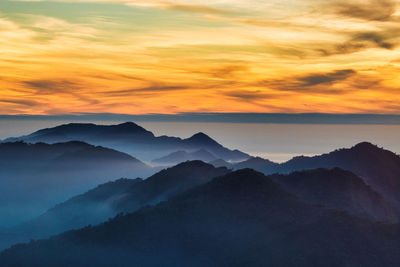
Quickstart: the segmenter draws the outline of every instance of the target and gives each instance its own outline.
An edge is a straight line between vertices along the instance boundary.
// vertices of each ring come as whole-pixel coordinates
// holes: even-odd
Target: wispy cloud
[[[137,96],[149,94],[160,93],[171,91],[189,90],[188,89],[190,88],[187,87],[175,85],[169,86],[165,85],[167,86],[152,86],[141,88],[128,89],[120,90],[115,90],[103,92],[101,93],[103,94],[110,97],[117,96],[119,97],[124,96]]]
[[[5,103],[15,104],[20,105],[31,107],[37,106],[43,104],[39,102],[34,100],[28,100],[10,99],[0,99],[0,102]]]
[[[394,0],[363,0],[343,1],[341,0],[336,2],[331,3],[328,1],[329,8],[332,8],[334,12],[340,15],[346,16],[352,18],[376,21],[387,21],[392,19],[397,9],[398,2]]]
[[[309,74],[305,76],[297,78],[297,79],[300,83],[298,84],[301,86],[313,86],[321,84],[331,84],[340,81],[345,80],[356,73],[356,71],[349,69],[345,70],[337,70],[332,72],[320,74]]]
[[[258,101],[268,99],[275,99],[275,100],[283,96],[281,95],[264,93],[263,91],[259,90],[255,91],[245,90],[235,90],[237,91],[232,91],[224,92],[223,95],[235,98],[240,100],[247,101]]]

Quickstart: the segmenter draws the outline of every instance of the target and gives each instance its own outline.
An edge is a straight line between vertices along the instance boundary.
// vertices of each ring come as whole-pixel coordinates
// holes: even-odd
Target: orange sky
[[[344,1],[340,0],[219,0],[211,1],[189,0],[160,1],[154,0],[70,0],[27,1],[2,0],[0,8],[0,114],[62,114],[79,112],[140,114],[149,113],[210,112],[278,112],[297,113],[302,112],[351,113],[400,113],[400,50],[397,46],[400,32],[400,1],[384,0]]]

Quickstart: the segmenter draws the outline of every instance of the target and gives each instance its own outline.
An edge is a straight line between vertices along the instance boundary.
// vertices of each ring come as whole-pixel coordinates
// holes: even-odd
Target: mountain
[[[182,150],[189,153],[203,149],[208,151],[216,157],[231,161],[239,161],[249,158],[248,154],[235,150],[231,150],[222,146],[204,133],[198,133],[186,139],[174,137],[162,136],[157,137],[151,132],[132,122],[127,122],[116,125],[103,125],[74,123],[62,125],[52,128],[43,129],[28,135],[20,137],[6,139],[5,142],[18,141],[22,140],[29,143],[42,142],[52,143],[79,140],[95,145],[99,145],[115,149],[129,154],[144,160],[151,160],[166,154]]]
[[[165,200],[198,185],[203,184],[211,180],[215,177],[223,175],[231,171],[224,167],[217,168],[201,161],[189,161],[161,171],[150,177],[136,186],[129,188],[124,196],[115,206],[121,211],[134,211],[146,205],[152,205]]]
[[[260,157],[251,157],[248,159],[243,161],[232,163],[226,161],[222,159],[217,159],[209,162],[211,164],[217,167],[223,166],[233,170],[238,170],[248,168],[261,172],[266,173],[274,173],[270,171],[277,169],[279,166],[279,164],[271,161],[267,159],[264,159]]]
[[[0,253],[0,262],[6,266],[301,266],[398,266],[400,262],[400,236],[399,225],[382,224],[351,216],[347,213],[305,203],[286,191],[277,183],[260,173],[248,169],[244,169],[215,179],[152,207],[146,207],[134,213],[119,216],[100,225],[67,232],[49,239],[16,245]]]
[[[40,216],[28,222],[5,231],[0,236],[5,236],[0,243],[0,249],[7,247],[15,243],[29,240],[33,238],[42,238],[68,230],[80,228],[90,224],[94,225],[104,221],[116,215],[121,212],[132,212],[144,206],[156,204],[200,184],[206,183],[215,177],[223,175],[229,172],[226,168],[215,168],[211,165],[198,161],[180,163],[179,165],[163,170],[144,180],[139,178],[135,179],[121,179],[103,184],[85,193],[72,198],[52,208]]]
[[[178,151],[171,153],[163,157],[156,159],[152,160],[153,165],[154,164],[161,165],[173,165],[177,164],[181,162],[196,160],[200,160],[206,162],[208,162],[216,160],[216,157],[205,149],[201,149],[193,152],[179,151]]]
[[[272,164],[268,161],[262,164],[262,160],[258,160],[259,166],[253,164],[254,159],[252,158],[240,163],[233,165],[233,169],[245,168],[246,167],[254,168],[266,174],[281,173],[290,173],[294,171],[307,170],[322,168],[331,169],[337,167],[352,172],[364,180],[364,182],[382,195],[400,210],[400,156],[390,151],[378,147],[368,142],[362,142],[350,148],[336,150],[326,154],[311,157],[299,156],[281,164]]]
[[[99,125],[88,123],[74,123],[66,124],[51,128],[42,129],[28,135],[17,138],[9,138],[4,141],[13,141],[24,140],[28,142],[42,142],[53,143],[63,141],[68,141],[89,139],[101,141],[105,140],[122,138],[121,139],[131,138],[147,140],[147,139],[155,137],[151,132],[146,130],[135,123],[128,122],[116,125]]]
[[[235,164],[232,166],[234,170],[238,170],[246,168],[250,168],[256,170],[260,172],[266,173],[273,169],[277,168],[280,164],[258,157],[252,157],[245,161],[239,162]]]
[[[229,169],[233,169],[233,164],[230,163],[222,159],[217,159],[213,161],[208,162],[211,164],[215,167],[225,167]]]
[[[0,226],[7,226],[20,223],[36,216],[57,203],[116,177],[130,177],[147,176],[152,174],[154,170],[142,162],[127,154],[103,147],[95,146],[83,142],[71,141],[73,142],[49,144],[42,143],[30,144],[24,142],[0,143]]]
[[[353,148],[336,150],[330,153],[319,156],[311,157],[297,157],[279,166],[279,171],[289,173],[295,170],[322,168],[331,168],[338,167],[350,171],[359,176],[364,180],[366,184],[371,186],[375,190],[385,196],[385,198],[394,203],[400,210],[400,157],[394,153],[376,146],[370,143],[365,142],[357,144]]]
[[[395,223],[399,222],[399,214],[381,195],[365,184],[363,180],[351,172],[342,170],[338,168],[329,170],[325,169],[319,169],[297,172],[286,175],[276,175],[270,176],[274,181],[280,184],[289,192],[306,202],[324,206],[329,208],[346,211],[351,214],[355,215],[362,218],[368,218],[375,221],[390,222]]]

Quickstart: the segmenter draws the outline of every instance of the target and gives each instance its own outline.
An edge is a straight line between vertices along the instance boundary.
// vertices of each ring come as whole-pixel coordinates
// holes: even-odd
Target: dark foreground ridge
[[[119,216],[101,225],[68,232],[48,239],[14,246],[0,254],[0,263],[5,266],[311,266],[398,266],[400,262],[400,236],[399,225],[378,223],[352,216],[345,212],[330,209],[301,201],[270,178],[249,168],[224,175],[152,207],[146,207],[134,213]]]
[[[350,148],[340,149],[334,151],[326,154],[311,157],[299,156],[281,164],[277,164],[264,159],[252,158],[246,161],[228,166],[234,169],[248,168],[252,168],[268,175],[269,174],[277,173],[288,174],[295,171],[310,170],[320,168],[332,169],[337,167],[352,172],[361,178],[368,185],[374,190],[380,193],[389,202],[400,211],[400,156],[394,153],[367,142],[362,142]],[[224,165],[220,161],[218,166]]]

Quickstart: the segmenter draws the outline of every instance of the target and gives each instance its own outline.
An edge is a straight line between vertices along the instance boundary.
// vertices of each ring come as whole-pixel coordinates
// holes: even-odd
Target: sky
[[[396,0],[222,0],[173,0],[167,1],[147,0],[0,0],[0,114],[29,114],[46,115],[83,113],[156,114],[173,114],[186,112],[217,113],[355,113],[400,114],[400,1]]]

